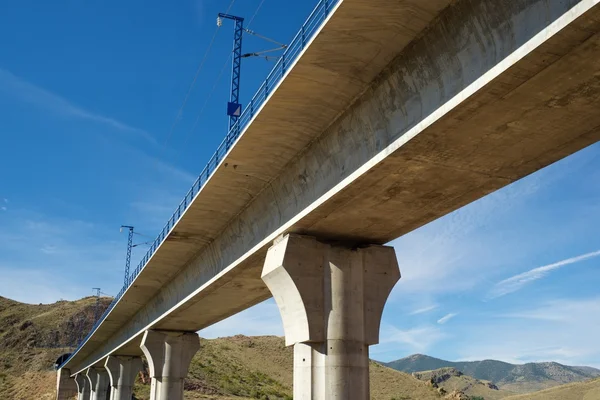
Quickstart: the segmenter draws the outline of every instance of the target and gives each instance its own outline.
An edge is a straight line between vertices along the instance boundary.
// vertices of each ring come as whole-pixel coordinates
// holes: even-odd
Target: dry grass
[[[192,363],[189,377],[203,377],[205,382],[228,395],[234,394],[254,398],[260,398],[266,395],[270,399],[291,398],[293,375],[293,349],[285,346],[283,338],[271,336],[255,337],[236,336],[234,337],[201,341],[201,349]],[[371,383],[371,398],[377,400],[406,399],[439,399],[437,392],[428,384],[420,381],[405,373],[399,372],[372,362],[370,367]],[[206,370],[214,371],[214,375],[207,374]]]
[[[375,400],[432,400],[441,398],[437,391],[430,385],[415,378],[408,374],[397,371],[374,362],[370,362],[370,368],[371,390],[371,398]]]
[[[0,400],[54,399],[56,373],[51,369],[57,357],[69,350],[64,345],[71,341],[77,321],[84,319],[92,325],[95,298],[87,298],[74,302],[62,301],[47,305],[32,305],[19,303],[0,297]],[[293,356],[292,349],[284,346],[284,340],[278,336],[254,337],[237,336],[213,340],[201,340],[201,349],[193,359],[186,384],[186,399],[213,399],[217,400],[254,399],[287,400],[292,398],[292,372]],[[371,384],[372,398],[377,400],[408,399],[434,400],[441,398],[433,388],[409,375],[372,363],[371,368]],[[146,400],[149,396],[149,386],[139,379],[134,392],[137,398]],[[109,304],[106,298],[103,305]]]
[[[563,385],[533,393],[511,396],[504,399],[506,400],[600,400],[600,377],[589,381],[573,383]]]
[[[53,371],[41,371],[37,372],[27,372],[18,376],[8,376],[7,385],[0,391],[2,399],[21,400],[29,400],[33,399],[40,400],[54,400],[55,398],[56,373]]]
[[[460,391],[471,397],[482,397],[486,400],[498,400],[514,394],[516,394],[508,391],[493,389],[488,386],[488,381],[479,380],[464,374],[456,369],[451,367],[447,367],[429,371],[422,371],[414,374],[418,379],[427,382],[433,379],[439,387],[441,387],[448,393],[455,391]]]

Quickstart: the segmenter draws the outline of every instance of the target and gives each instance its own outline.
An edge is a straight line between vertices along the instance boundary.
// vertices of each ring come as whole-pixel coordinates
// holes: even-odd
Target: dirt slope
[[[73,345],[88,332],[93,324],[94,318],[96,299],[89,297],[74,302],[62,301],[51,304],[30,305],[0,297],[0,399],[28,400],[33,399],[52,399],[56,377],[53,367],[56,360],[60,355],[71,351]],[[99,313],[109,304],[110,299],[101,298]]]
[[[567,384],[548,389],[533,393],[511,396],[504,399],[506,400],[600,400],[600,378],[596,378],[588,381]]]
[[[415,372],[445,368],[454,368],[467,375],[483,381],[490,381],[497,385],[500,389],[516,393],[527,393],[569,383],[585,381],[600,375],[600,370],[590,367],[567,366],[554,362],[545,362],[520,364],[512,364],[495,360],[491,360],[460,362],[452,362],[420,354],[415,354],[410,356],[384,364],[390,367],[403,372]]]
[[[51,304],[37,305],[24,304],[0,297],[0,400],[55,399],[55,380],[54,363],[59,356],[72,350],[72,346],[89,331],[94,319],[96,299],[91,297],[72,302],[62,301]],[[238,399],[242,398],[265,399],[292,399],[292,348],[285,348],[283,338],[270,336],[260,337],[235,336],[228,338],[209,340],[201,339],[201,349],[193,359],[185,386],[185,399]],[[399,372],[372,362],[371,367],[371,390],[373,399],[432,400],[442,398],[434,387],[405,373]],[[149,381],[146,374],[140,374],[136,383],[135,394],[138,399],[149,399]],[[102,298],[100,313],[110,303],[110,298]]]
[[[481,396],[486,400],[491,400],[502,399],[515,393],[501,390],[494,384],[488,381],[479,380],[464,374],[460,371],[451,367],[429,371],[415,372],[411,375],[421,380],[442,388],[448,393],[458,390],[471,397]]]

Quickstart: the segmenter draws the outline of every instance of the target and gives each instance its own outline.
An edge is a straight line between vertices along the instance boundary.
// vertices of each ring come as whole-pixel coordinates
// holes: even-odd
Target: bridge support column
[[[378,343],[380,320],[384,305],[391,290],[400,277],[400,273],[394,249],[390,247],[373,245],[357,248],[350,248],[322,243],[311,237],[290,234],[277,241],[268,251],[262,274],[262,278],[272,293],[282,316],[287,345],[294,345],[294,385],[293,396],[295,400],[368,400],[370,395],[369,384],[369,346]]]
[[[78,393],[77,385],[74,379],[70,376],[71,374],[69,369],[62,368],[57,370],[57,400],[69,400]]]
[[[191,360],[200,347],[197,333],[183,332],[159,331],[145,331],[142,341],[141,348],[148,362],[151,379],[151,387],[150,400],[183,400],[184,380],[187,375]]]
[[[103,368],[97,368],[93,367],[87,369],[86,374],[88,378],[90,385],[91,393],[90,400],[106,400],[108,396],[110,385],[109,379],[107,371]]]
[[[81,374],[77,374],[75,377],[75,381],[77,386],[77,400],[90,400],[90,383],[86,376],[85,376]]]
[[[105,367],[108,373],[110,384],[110,400],[131,400],[133,387],[136,377],[142,368],[142,361],[140,357],[112,356],[108,356],[105,362]]]

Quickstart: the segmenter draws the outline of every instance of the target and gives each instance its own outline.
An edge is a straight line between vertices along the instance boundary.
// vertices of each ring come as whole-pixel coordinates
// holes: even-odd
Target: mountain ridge
[[[494,384],[488,381],[484,381],[473,378],[452,367],[448,367],[429,371],[413,372],[412,376],[429,383],[435,388],[442,388],[445,393],[456,391],[463,393],[470,398],[483,398],[486,400],[498,400],[509,396],[515,393],[509,391],[501,390]]]
[[[494,382],[502,389],[520,393],[530,392],[564,384],[583,381],[600,376],[600,370],[586,366],[569,366],[554,362],[545,362],[518,364],[513,364],[502,361],[489,359],[478,361],[449,361],[421,354],[414,354],[404,358],[383,364],[397,370],[409,373],[434,370],[451,367],[456,369],[476,379]]]
[[[96,310],[96,298],[90,297],[71,302],[62,300],[52,304],[24,304],[0,296],[0,399],[22,400],[54,398],[56,376],[52,368],[57,357],[72,350],[72,346],[91,328],[94,317],[110,303],[110,298],[100,298],[100,308]],[[200,339],[201,349],[193,358],[185,384],[185,400],[230,400],[255,399],[288,400],[292,397],[293,349],[285,346],[284,338],[272,336],[250,337],[239,335],[231,337],[214,339]],[[503,388],[499,389],[487,380],[479,380],[453,370],[437,371],[410,375],[370,361],[371,395],[372,400],[408,399],[437,400],[479,398],[494,400],[506,398],[518,391]],[[594,381],[569,384],[550,393],[552,400],[580,400],[581,396],[566,396],[565,393],[597,393],[600,389],[600,377]],[[135,399],[148,400],[150,388],[147,365],[135,383]],[[592,374],[599,370],[589,367],[568,367],[555,363],[543,363],[538,366],[542,371],[550,371],[554,368],[567,374],[575,374],[582,370]],[[414,355],[407,358],[413,366],[425,363],[433,365],[447,361],[422,355]],[[484,372],[497,365],[508,370],[515,365],[493,360],[485,360],[477,367]],[[547,400],[533,393],[531,399]],[[548,384],[547,374],[538,373]],[[519,396],[518,400],[529,400],[529,396]],[[544,387],[539,381],[533,384]],[[535,390],[532,385],[528,390]]]
[[[0,296],[0,399],[21,400],[41,399],[48,400],[55,398],[56,374],[52,368],[57,358],[65,353],[72,351],[74,345],[91,329],[95,316],[102,312],[110,303],[111,298],[101,298],[96,310],[96,298],[89,297],[74,301],[60,301],[50,304],[25,304]],[[238,335],[231,337],[212,339],[200,339],[201,349],[193,357],[184,384],[185,400],[234,400],[255,399],[288,400],[292,399],[293,361],[293,349],[286,346],[284,337],[264,336],[249,337]],[[371,396],[373,400],[405,399],[442,400],[442,395],[431,385],[413,376],[370,362]],[[150,383],[147,365],[138,376],[134,388],[135,400],[149,400]]]

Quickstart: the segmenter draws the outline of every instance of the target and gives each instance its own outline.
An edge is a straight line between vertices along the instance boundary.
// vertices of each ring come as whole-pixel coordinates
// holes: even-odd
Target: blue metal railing
[[[68,359],[63,362],[60,367],[67,363],[79,350],[108,315],[163,242],[205,184],[210,176],[217,168],[237,139],[266,101],[272,91],[282,80],[290,66],[297,60],[300,54],[322,25],[335,5],[342,0],[320,0],[317,5],[277,62],[238,119],[236,124],[231,127],[223,140],[188,192],[136,268],[130,275],[122,288],[89,332],[86,337],[82,339],[77,348]]]

